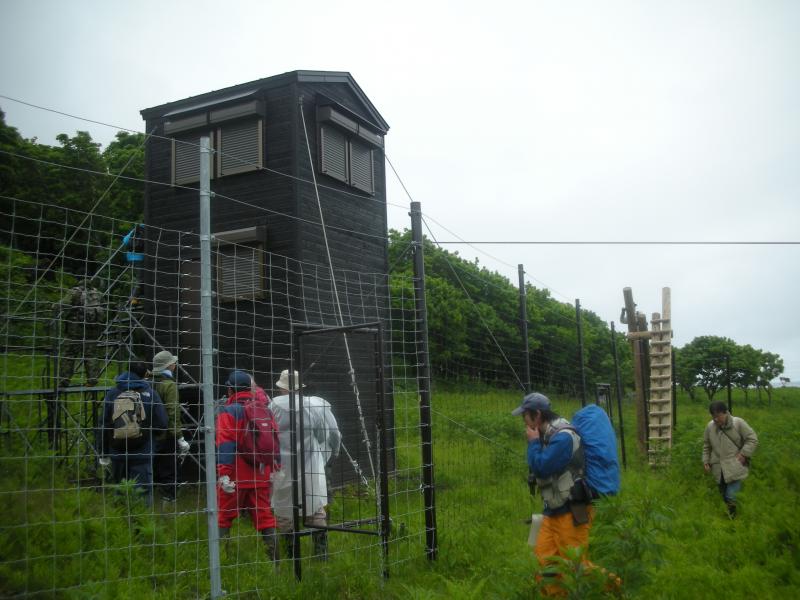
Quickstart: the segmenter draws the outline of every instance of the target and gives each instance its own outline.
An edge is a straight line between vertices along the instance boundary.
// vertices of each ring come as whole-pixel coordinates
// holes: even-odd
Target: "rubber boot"
[[[227,558],[230,553],[230,528],[218,527],[219,536],[220,542],[222,542],[224,546],[224,551]]]
[[[290,560],[294,560],[294,535],[291,533],[287,534],[280,534],[281,542],[285,555]]]
[[[279,546],[277,542],[277,534],[275,528],[266,528],[261,531],[266,550],[267,558],[277,566],[279,559]]]
[[[729,518],[734,519],[736,516],[737,511],[737,507],[735,502],[726,502],[728,510]]]
[[[316,531],[312,533],[314,556],[315,559],[325,561],[328,559],[328,535],[327,531]]]

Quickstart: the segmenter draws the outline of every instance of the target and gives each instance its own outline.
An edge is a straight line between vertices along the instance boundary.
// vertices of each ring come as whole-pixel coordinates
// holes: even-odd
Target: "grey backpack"
[[[113,438],[113,444],[117,449],[122,449],[139,446],[144,439],[143,434],[143,423],[146,418],[146,414],[140,393],[134,390],[126,390],[117,395],[114,401],[112,416]]]

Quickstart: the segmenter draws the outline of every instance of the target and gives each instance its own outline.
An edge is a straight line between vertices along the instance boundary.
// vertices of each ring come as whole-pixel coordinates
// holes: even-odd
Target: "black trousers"
[[[163,499],[171,501],[176,499],[177,489],[178,460],[177,445],[177,439],[169,434],[166,438],[157,441],[157,449],[154,459],[154,482],[156,491]]]
[[[139,455],[134,458],[130,458],[125,454],[112,456],[112,477],[117,484],[123,480],[136,480],[136,490],[141,493],[148,507],[152,502],[153,465],[148,455],[143,458]]]

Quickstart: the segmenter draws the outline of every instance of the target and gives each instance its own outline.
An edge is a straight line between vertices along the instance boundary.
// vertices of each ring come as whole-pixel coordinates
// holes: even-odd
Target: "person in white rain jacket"
[[[340,452],[341,434],[329,402],[320,397],[303,395],[303,402],[303,468],[305,473],[306,511],[300,517],[310,526],[325,526],[327,522],[326,506],[328,502],[326,464]],[[270,406],[279,428],[282,469],[273,474],[272,506],[288,555],[292,556],[294,546],[293,537],[291,441],[290,414],[290,397],[288,393],[273,398]],[[312,534],[315,556],[322,559],[327,558],[327,531],[316,531]],[[289,392],[289,371],[284,369],[275,387]],[[294,390],[298,391],[298,373],[294,371]],[[299,435],[300,427],[298,411],[296,427]],[[300,452],[300,439],[296,442],[298,457]],[[301,465],[297,464],[298,477],[301,472]],[[299,393],[295,398],[295,402],[299,402]]]

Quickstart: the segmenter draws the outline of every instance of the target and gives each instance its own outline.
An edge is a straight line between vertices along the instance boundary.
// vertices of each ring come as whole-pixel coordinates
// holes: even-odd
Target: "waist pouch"
[[[581,478],[576,480],[570,491],[569,504],[570,511],[573,517],[573,521],[576,526],[590,522],[588,508],[591,503],[593,496],[592,491],[585,479]]]

